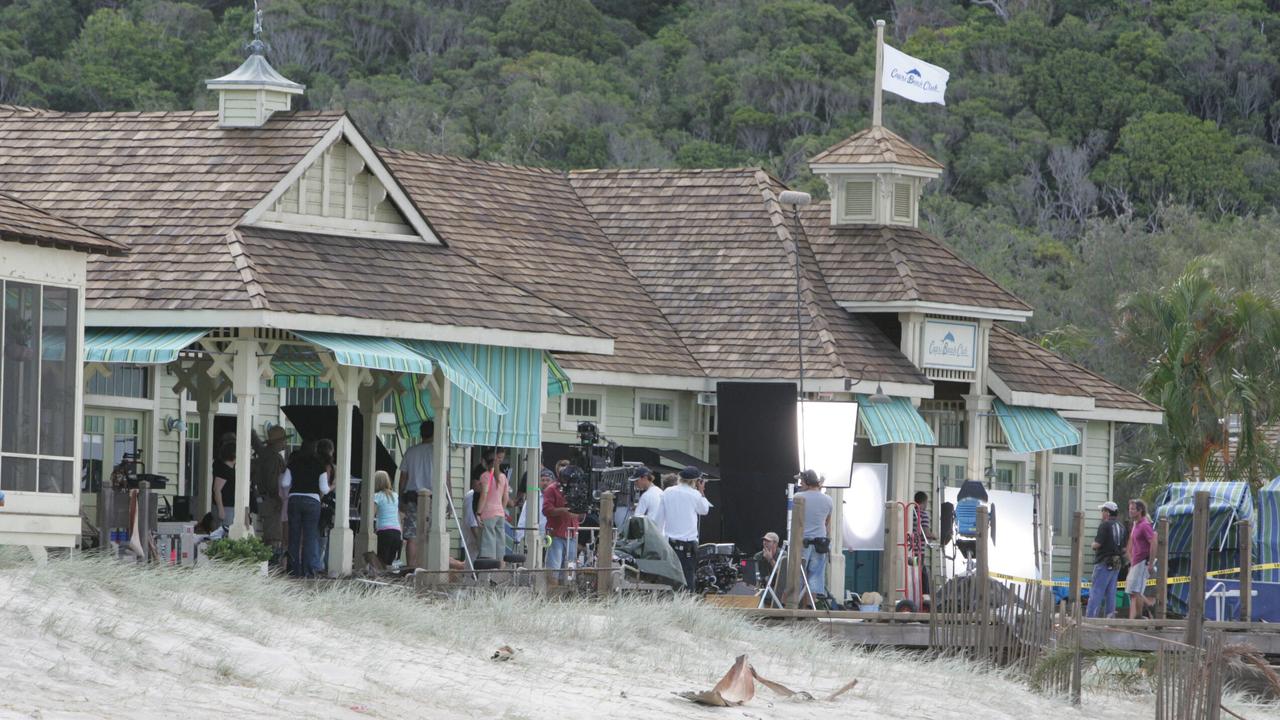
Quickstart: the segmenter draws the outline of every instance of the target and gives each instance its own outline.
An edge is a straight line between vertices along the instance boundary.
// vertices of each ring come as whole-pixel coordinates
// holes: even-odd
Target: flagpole
[[[884,36],[885,20],[875,20],[876,40],[874,86],[872,121],[872,127],[878,127],[882,125],[882,95],[884,52]]]

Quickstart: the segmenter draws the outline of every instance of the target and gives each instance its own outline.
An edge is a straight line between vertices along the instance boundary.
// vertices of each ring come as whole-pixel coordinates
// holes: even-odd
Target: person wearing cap
[[[812,469],[801,472],[796,478],[801,482],[802,490],[795,494],[795,499],[804,499],[804,514],[803,555],[805,576],[811,592],[815,598],[826,594],[825,582],[826,568],[829,552],[830,520],[834,505],[832,499],[821,490],[822,478]]]
[[[542,491],[542,506],[546,521],[546,531],[552,542],[547,552],[545,566],[547,570],[555,571],[549,577],[553,584],[566,579],[568,567],[577,558],[577,537],[582,516],[572,512],[568,506],[567,500],[560,486],[562,482],[573,482],[581,476],[582,470],[570,464],[566,464],[560,471],[559,476],[548,481]]]
[[[1116,503],[1109,501],[1097,506],[1101,516],[1101,521],[1091,546],[1095,554],[1094,565],[1086,614],[1090,618],[1109,617],[1114,616],[1117,579],[1123,560],[1122,556],[1125,542],[1125,531],[1123,525],[1117,520],[1118,508]]]
[[[705,496],[705,484],[697,467],[687,466],[679,472],[677,485],[663,492],[662,499],[663,529],[668,541],[678,556],[685,576],[687,592],[696,592],[695,576],[696,556],[699,537],[699,517],[707,514],[711,507]]]
[[[639,499],[636,504],[634,516],[639,517],[648,517],[661,529],[663,525],[663,517],[662,508],[663,490],[654,483],[654,474],[650,468],[642,466],[637,468],[632,472],[631,479],[634,484]]]
[[[762,536],[762,549],[753,556],[758,588],[764,588],[769,581],[778,560],[779,555],[780,539],[776,532],[768,532]],[[780,578],[775,578],[774,583],[776,587]]]

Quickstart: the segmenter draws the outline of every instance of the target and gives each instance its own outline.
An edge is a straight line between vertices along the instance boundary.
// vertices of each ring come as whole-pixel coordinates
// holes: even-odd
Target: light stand
[[[791,538],[789,537],[793,513],[794,483],[789,483],[787,487],[787,513],[786,526],[788,530],[788,537],[783,540],[773,567],[767,580],[757,608],[762,610],[770,597],[777,607],[786,607],[774,589],[774,584],[780,568],[789,555]],[[816,603],[807,578],[806,568],[802,566],[799,574],[805,595],[808,599],[811,608],[816,610]]]

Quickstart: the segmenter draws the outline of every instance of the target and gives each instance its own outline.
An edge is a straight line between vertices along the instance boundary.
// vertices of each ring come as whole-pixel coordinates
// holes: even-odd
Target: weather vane
[[[245,47],[253,54],[262,55],[266,48],[266,44],[261,40],[263,11],[260,8],[258,0],[254,0],[254,18],[253,31],[254,39]]]

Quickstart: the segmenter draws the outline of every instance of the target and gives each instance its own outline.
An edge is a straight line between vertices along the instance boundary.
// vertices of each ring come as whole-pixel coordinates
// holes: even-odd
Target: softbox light
[[[843,549],[849,551],[882,551],[884,546],[885,506],[887,491],[888,465],[883,463],[854,463],[849,488],[843,495],[843,516],[844,520]]]
[[[824,488],[846,488],[850,487],[857,420],[858,406],[855,402],[807,401],[797,403],[797,423],[800,469],[814,469],[824,480]]]

